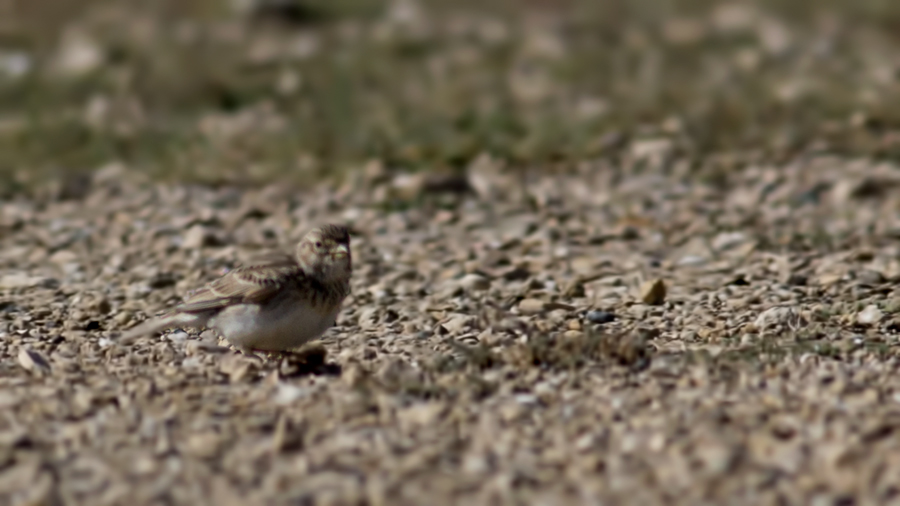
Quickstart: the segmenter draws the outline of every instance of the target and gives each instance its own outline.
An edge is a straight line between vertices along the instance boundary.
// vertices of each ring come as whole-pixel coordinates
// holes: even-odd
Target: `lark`
[[[211,328],[241,352],[288,352],[320,336],[335,323],[344,300],[349,293],[352,270],[349,231],[344,225],[329,224],[309,231],[298,243],[293,254],[271,253],[257,258],[233,270],[190,295],[186,300],[158,318],[145,322],[123,334],[119,339],[125,342],[169,328]]]

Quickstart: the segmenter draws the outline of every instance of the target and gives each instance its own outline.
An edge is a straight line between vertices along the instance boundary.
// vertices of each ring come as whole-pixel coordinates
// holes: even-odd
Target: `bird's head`
[[[322,282],[327,283],[346,280],[350,277],[352,270],[349,230],[344,225],[328,224],[309,231],[298,244],[296,253],[298,261],[307,273]]]

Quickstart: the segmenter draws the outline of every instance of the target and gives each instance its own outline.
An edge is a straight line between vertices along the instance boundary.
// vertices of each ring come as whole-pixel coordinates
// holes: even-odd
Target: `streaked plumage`
[[[245,351],[287,351],[318,337],[334,323],[343,301],[350,291],[349,283],[352,267],[347,227],[339,225],[326,225],[311,231],[299,242],[293,255],[274,253],[259,257],[231,271],[197,291],[162,317],[144,323],[122,335],[120,339],[126,341],[171,327],[206,327],[214,329],[235,347]]]

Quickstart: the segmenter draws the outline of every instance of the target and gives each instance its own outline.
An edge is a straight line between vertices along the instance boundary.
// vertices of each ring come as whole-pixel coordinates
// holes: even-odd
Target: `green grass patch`
[[[48,0],[18,0],[0,25],[0,180],[35,180],[70,171],[88,171],[118,161],[162,179],[253,184],[275,180],[307,182],[345,172],[371,159],[381,159],[393,170],[458,170],[486,151],[516,167],[565,166],[600,156],[618,156],[632,138],[669,137],[701,172],[724,170],[700,162],[723,151],[775,158],[810,150],[888,158],[900,155],[900,74],[895,59],[900,6],[887,0],[723,3],[712,0],[517,2],[507,0],[378,2],[364,0],[244,2],[257,8],[238,8],[223,0],[168,1],[155,3],[102,0],[74,0],[63,7]]]

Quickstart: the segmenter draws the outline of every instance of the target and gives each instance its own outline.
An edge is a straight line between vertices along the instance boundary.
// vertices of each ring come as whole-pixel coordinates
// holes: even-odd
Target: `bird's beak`
[[[335,250],[333,255],[335,259],[345,258],[349,255],[349,251],[347,245],[342,244],[337,246]]]

